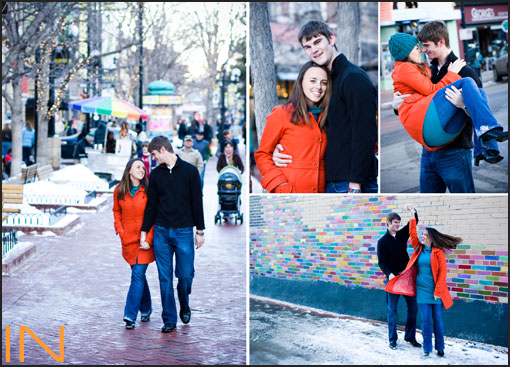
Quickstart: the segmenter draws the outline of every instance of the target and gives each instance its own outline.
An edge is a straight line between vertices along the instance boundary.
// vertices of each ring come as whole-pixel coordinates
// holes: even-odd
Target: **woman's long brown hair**
[[[431,78],[431,74],[428,67],[426,63],[422,62],[423,63],[416,63],[410,60],[408,55],[403,61],[405,62],[409,62],[417,66],[419,66],[418,67],[426,77],[430,79]]]
[[[140,185],[144,187],[145,191],[144,196],[147,190],[148,184],[145,165],[141,159],[137,158],[132,158],[127,164],[123,173],[122,178],[118,186],[117,196],[118,200],[122,200],[126,194],[130,191],[133,186],[130,179],[129,172],[134,162],[139,161],[143,164],[144,172],[145,172],[144,176],[142,180],[140,180]]]
[[[431,227],[426,228],[428,235],[431,240],[432,246],[437,247],[443,249],[451,250],[456,249],[458,244],[462,243],[462,238],[444,234]]]
[[[306,100],[303,89],[302,84],[306,71],[313,67],[322,68],[326,73],[328,83],[325,94],[318,107],[322,110],[322,118],[319,124],[321,130],[325,130],[328,108],[332,92],[332,86],[329,70],[324,66],[319,65],[314,62],[310,61],[303,65],[299,73],[288,102],[295,108],[291,115],[291,122],[297,125],[307,124],[308,126],[312,127],[309,117]]]

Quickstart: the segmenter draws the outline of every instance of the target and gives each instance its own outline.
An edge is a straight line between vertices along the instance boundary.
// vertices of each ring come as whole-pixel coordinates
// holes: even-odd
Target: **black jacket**
[[[196,167],[184,161],[178,157],[175,166],[170,170],[166,164],[160,164],[151,172],[149,180],[149,185],[147,193],[148,197],[142,227],[142,231],[148,232],[154,224],[167,228],[176,228],[191,227],[195,226],[199,230],[205,229],[204,221],[202,195],[201,180]]]
[[[367,74],[359,67],[349,62],[344,55],[340,53],[333,62],[331,74],[333,85],[332,95],[327,118],[327,144],[325,158],[326,181],[346,181],[360,183],[364,183],[377,177],[377,161],[375,154],[378,132],[376,117],[377,113],[377,92]]]
[[[410,237],[409,230],[409,222],[407,225],[399,230],[394,237],[388,232],[378,241],[377,248],[378,263],[381,270],[387,277],[392,273],[396,276],[405,269],[410,258],[407,251],[407,243]],[[416,223],[418,223],[418,215],[416,212]]]
[[[464,128],[458,136],[453,141],[443,148],[442,150],[460,148],[469,149],[473,149],[473,129],[472,120],[466,115],[467,122]],[[445,76],[448,71],[448,65],[459,58],[452,51],[448,56],[444,65],[439,70],[437,58],[431,61],[431,73],[432,71],[431,79],[432,83],[436,84]],[[476,72],[470,67],[466,65],[460,70],[459,74],[462,78],[471,77],[480,88],[482,88],[482,82]]]

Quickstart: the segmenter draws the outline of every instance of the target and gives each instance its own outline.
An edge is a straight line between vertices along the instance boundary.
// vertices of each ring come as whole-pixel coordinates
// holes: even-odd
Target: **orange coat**
[[[423,246],[419,241],[416,228],[416,220],[413,219],[409,221],[410,226],[409,231],[414,251],[412,256],[407,265],[406,269],[400,274],[391,279],[386,285],[385,290],[390,293],[407,295],[412,296],[416,296],[416,286],[417,264],[415,264],[422,250]],[[434,296],[439,296],[446,310],[453,305],[453,302],[446,283],[447,268],[445,255],[443,250],[436,247],[432,247],[431,260],[431,265],[433,277],[435,285]]]
[[[411,137],[417,141],[430,151],[435,151],[445,146],[447,144],[437,147],[430,147],[425,144],[423,137],[423,125],[429,106],[437,91],[461,78],[458,74],[450,71],[436,84],[432,83],[430,78],[424,75],[417,65],[409,62],[395,62],[392,75],[394,92],[399,92],[403,94],[413,94],[406,98],[398,110],[400,119],[404,127]],[[428,71],[430,76],[430,69],[425,65]]]
[[[256,164],[262,176],[261,184],[268,191],[274,193],[318,193],[325,192],[325,166],[324,159],[327,141],[326,132],[321,130],[313,115],[309,112],[309,117],[312,127],[305,124],[297,126],[289,120],[294,107],[290,104],[275,107],[267,118],[259,148],[255,153]],[[287,167],[277,168],[272,159],[273,152],[278,142],[285,148],[282,153],[292,155],[292,162]],[[322,113],[319,117],[319,123],[322,117]],[[278,186],[283,183],[287,185]]]
[[[114,201],[113,205],[114,225],[116,233],[120,235],[122,246],[122,257],[131,265],[135,265],[138,256],[138,264],[148,264],[155,260],[152,244],[154,227],[147,233],[146,240],[152,247],[148,250],[144,250],[140,249],[140,236],[141,230],[147,198],[144,188],[141,186],[133,198],[128,191],[123,200],[118,200],[117,196],[118,186],[114,190],[113,197]]]

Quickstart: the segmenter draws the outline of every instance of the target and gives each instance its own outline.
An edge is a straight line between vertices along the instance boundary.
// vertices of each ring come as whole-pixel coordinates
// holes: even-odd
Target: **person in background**
[[[137,316],[140,310],[142,323],[149,321],[152,310],[152,305],[150,291],[146,276],[148,265],[155,260],[153,248],[151,247],[154,230],[148,232],[142,243],[140,243],[140,235],[147,199],[147,193],[148,182],[144,164],[140,159],[136,158],[128,161],[121,180],[114,190],[113,197],[114,201],[113,208],[115,233],[119,235],[122,245],[122,256],[131,267],[131,282],[127,296],[123,319],[126,329],[131,329],[135,328]]]
[[[176,154],[183,160],[187,162],[196,167],[200,176],[204,170],[203,163],[202,155],[197,150],[193,149],[193,139],[191,135],[186,135],[183,142],[184,146],[176,151]]]
[[[75,163],[79,163],[80,162],[80,158],[86,154],[86,148],[94,146],[92,145],[95,137],[93,133],[89,132],[88,134],[79,141],[75,148],[74,155],[73,157],[75,161]]]
[[[109,131],[107,134],[107,139],[105,149],[105,153],[111,153],[115,154],[116,144],[116,140],[115,140],[113,131]]]
[[[200,130],[199,132],[198,130],[195,136],[195,140],[193,146],[201,155],[203,160],[203,169],[201,175],[201,179],[202,187],[203,189],[205,171],[206,169],[206,164],[211,155],[210,147],[209,146],[209,142],[204,139],[204,132]]]
[[[220,172],[224,167],[229,166],[234,166],[238,168],[243,174],[244,170],[244,166],[241,158],[234,150],[234,145],[232,141],[227,141],[224,145],[224,151],[220,155],[217,162],[217,171]]]
[[[136,153],[139,154],[141,151],[142,143],[148,140],[146,132],[143,129],[143,127],[141,123],[137,123],[135,127],[136,137],[136,145],[137,149]]]
[[[12,145],[12,133],[10,125],[10,123],[7,123],[3,126],[2,131],[2,156],[5,156],[8,150]]]
[[[203,128],[204,134],[204,140],[208,142],[210,144],[212,140],[213,136],[213,129],[210,125],[208,119],[204,120],[204,130]]]
[[[106,133],[106,124],[104,121],[100,120],[98,125],[94,133],[94,144],[100,144],[102,147],[105,143]]]
[[[156,161],[149,152],[148,149],[149,143],[150,142],[146,141],[142,143],[141,147],[141,151],[140,154],[139,152],[137,157],[142,160],[145,166],[147,174],[147,179],[151,178],[150,177],[150,174],[155,167],[157,166],[157,162]]]
[[[30,158],[35,140],[35,130],[30,122],[27,122],[22,130],[22,159],[27,166],[31,164]]]

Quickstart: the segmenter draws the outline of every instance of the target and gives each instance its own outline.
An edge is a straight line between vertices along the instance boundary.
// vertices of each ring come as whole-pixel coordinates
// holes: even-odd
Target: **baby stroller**
[[[221,223],[221,220],[227,221],[229,216],[233,214],[236,226],[239,219],[241,225],[243,222],[243,215],[240,211],[241,199],[241,195],[242,177],[241,173],[237,167],[231,166],[226,166],[219,172],[219,176],[217,184],[218,188],[219,205],[219,209],[215,216],[215,224]]]

